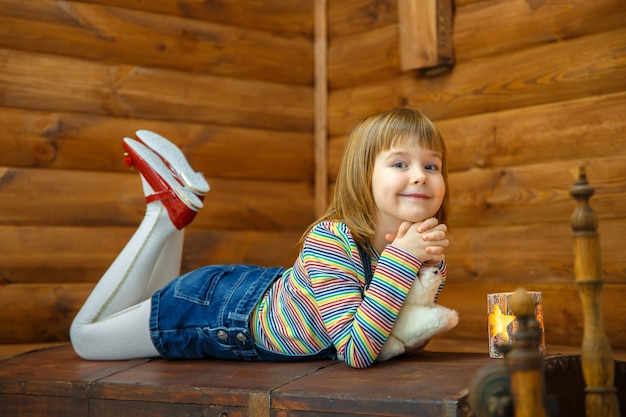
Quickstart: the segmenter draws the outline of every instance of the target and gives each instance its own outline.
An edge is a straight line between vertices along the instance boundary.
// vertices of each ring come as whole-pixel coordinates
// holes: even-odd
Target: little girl
[[[147,206],[145,216],[134,235],[98,283],[72,323],[70,334],[74,349],[82,358],[94,360],[128,359],[137,357],[194,358],[212,357],[225,359],[286,361],[323,358],[340,359],[352,367],[363,368],[372,366],[389,335],[406,296],[422,265],[437,265],[445,279],[446,220],[448,196],[445,144],[435,126],[419,112],[408,109],[396,109],[365,118],[351,133],[338,174],[333,202],[326,213],[308,228],[302,238],[300,253],[292,268],[268,268],[246,265],[223,265],[202,267],[179,277],[183,230],[194,218],[209,187],[201,174],[194,172],[179,149],[164,138],[149,131],[137,131],[137,140],[125,138],[123,143],[129,165],[134,166],[141,175]]]

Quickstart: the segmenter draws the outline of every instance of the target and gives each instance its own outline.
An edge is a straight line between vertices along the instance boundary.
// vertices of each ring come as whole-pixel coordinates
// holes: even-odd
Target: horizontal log
[[[313,129],[313,86],[299,86],[237,79],[169,70],[125,65],[112,65],[59,56],[0,49],[0,107],[20,108],[45,111],[86,113],[94,115],[187,122],[310,133]]]
[[[449,171],[454,172],[482,168],[493,168],[581,159],[588,159],[622,155],[626,155],[626,121],[623,116],[626,112],[626,93],[621,93],[586,97],[581,99],[461,118],[437,121],[437,126],[446,141],[449,159]]]
[[[401,68],[399,44],[399,32],[398,25],[394,24],[371,30],[351,36],[342,37],[329,42],[328,54],[328,85],[331,90],[353,86],[357,86],[395,77],[402,75],[404,72]]]
[[[496,227],[453,227],[449,233],[450,245],[446,252],[450,282],[506,284],[511,286],[518,285],[532,285],[544,283],[559,284],[571,282],[574,278],[573,265],[573,235],[569,221],[569,215],[574,208],[563,215],[566,219],[560,223],[523,225],[504,225]],[[604,278],[607,283],[626,283],[626,256],[623,250],[623,237],[626,232],[626,220],[601,220],[598,228],[602,253],[602,266]]]
[[[96,282],[121,251],[134,232],[135,228],[129,227],[75,227],[21,226],[1,225],[0,228],[3,238],[0,242],[0,284],[0,293],[5,288],[5,284],[30,284],[53,283],[60,284],[69,283]]]
[[[586,97],[581,99],[459,118],[439,120],[435,123],[444,138],[448,153],[448,172],[464,171],[473,169],[498,168],[550,162],[622,155],[626,154],[626,120],[622,117],[626,112],[626,92],[606,95]],[[347,136],[341,135],[330,138],[328,146],[328,177],[334,182],[340,164]]]
[[[64,341],[69,340],[69,329],[71,322],[91,290],[92,284],[28,284],[24,285],[4,285],[0,290],[0,304],[4,307],[0,313],[0,343],[30,343]]]
[[[626,155],[622,156],[565,161],[490,170],[476,170],[450,175],[450,193],[452,197],[450,214],[451,226],[474,226],[505,224],[541,224],[568,219],[575,202],[568,194],[578,172],[578,167],[586,166],[590,182],[596,190],[593,205],[600,218],[605,219],[623,218],[626,207],[626,185],[623,180],[626,176]]]
[[[126,174],[79,171],[0,168],[0,216],[2,223],[15,225],[102,226],[136,226],[143,217],[145,206],[139,175],[133,171]],[[276,182],[229,180],[207,178],[212,187],[204,202],[204,207],[198,214],[192,225],[201,228],[235,229],[242,230],[303,231],[313,220],[313,191],[310,183],[282,182],[278,187]]]
[[[592,2],[584,0],[550,0],[539,2],[531,2],[524,0],[492,0],[466,7],[458,7],[454,22],[454,40],[457,62],[523,49],[537,45],[581,37],[597,33],[623,28],[626,17],[626,8],[621,0],[597,0]]]
[[[313,189],[310,183],[284,183],[254,181],[216,180],[209,179],[212,189],[205,199],[204,206],[193,225],[205,229],[228,229],[245,230],[292,231],[303,232],[314,219]]]
[[[3,237],[0,243],[0,293],[5,284],[34,284],[95,283],[102,275],[124,247],[134,232],[135,227],[83,227],[17,226],[1,225],[0,233]],[[229,264],[234,263],[290,267],[294,262],[298,252],[297,245],[301,232],[274,232],[252,231],[203,230],[193,225],[186,230],[181,272],[186,272],[208,264]]]
[[[195,72],[227,77],[311,86],[313,82],[313,44],[311,38],[249,29],[238,26],[204,22],[181,17],[75,2],[64,3],[48,0],[25,4],[18,0],[0,0],[0,24],[4,31],[0,41],[0,47],[52,54],[60,54],[85,59],[146,67],[162,67],[188,72]]]
[[[102,171],[127,171],[127,167],[121,163],[122,149],[121,145],[123,137],[133,137],[136,130],[145,129],[157,132],[169,138],[183,150],[194,169],[212,178],[244,179],[313,182],[313,135],[309,133],[286,132],[186,123],[98,116],[76,113],[40,112],[16,109],[0,108],[0,125],[5,127],[0,143],[0,166],[49,168],[69,170]]]
[[[453,39],[456,63],[460,63],[481,57],[500,55],[533,47],[622,28],[626,13],[621,0],[603,0],[592,2],[581,0],[570,0],[566,2],[550,0],[533,9],[526,0],[500,1],[484,1],[471,7],[457,7],[454,20]],[[400,65],[398,48],[399,32],[397,15],[384,14],[386,25],[380,25],[377,20],[368,19],[369,9],[362,4],[359,8],[355,5],[346,9],[353,13],[349,20],[342,14],[335,17],[343,18],[335,27],[345,29],[330,38],[328,54],[328,75],[330,89],[336,89],[386,80],[403,72]],[[388,7],[395,9],[398,5],[393,1]],[[368,5],[374,7],[374,2]]]
[[[182,266],[182,271],[188,271],[205,265],[216,264],[249,264],[269,267],[278,266],[289,268],[293,265],[299,252],[298,242],[304,230],[291,232],[230,231],[226,230],[201,230],[190,228],[185,237],[185,245]]]
[[[582,308],[577,289],[572,277],[572,284],[559,284],[537,283],[524,287],[530,291],[541,291],[543,300],[543,312],[546,344],[553,344],[575,346],[581,346],[583,329]],[[447,337],[462,339],[475,339],[484,335],[485,351],[488,352],[487,307],[487,293],[515,291],[516,287],[506,283],[457,283],[449,280],[440,296],[439,303],[459,311],[460,320],[458,326],[449,333]],[[606,332],[613,348],[623,350],[626,346],[626,328],[624,320],[626,316],[626,305],[622,301],[626,295],[626,285],[622,284],[605,284],[603,290],[603,318]]]
[[[626,56],[623,52],[626,42],[626,29],[619,29],[585,37],[521,50],[506,54],[459,63],[451,73],[435,78],[415,78],[414,73],[376,83],[330,91],[329,97],[329,132],[331,136],[345,134],[356,120],[375,112],[399,106],[410,106],[422,111],[433,121],[571,100],[590,96],[616,93],[626,89]],[[485,74],[496,74],[486,78]]]
[[[364,0],[334,0],[328,3],[327,17],[328,21],[328,33],[330,44],[339,38],[373,30],[379,28],[398,22],[398,7],[397,0],[382,1]]]
[[[182,0],[172,1],[157,1],[145,2],[141,0],[82,0],[80,2],[106,5],[168,15],[184,17],[190,19],[222,23],[282,33],[290,33],[304,35],[312,37],[313,31],[313,3],[309,0],[291,0],[287,2],[283,0],[265,0],[261,2],[257,0],[229,0],[191,1]]]

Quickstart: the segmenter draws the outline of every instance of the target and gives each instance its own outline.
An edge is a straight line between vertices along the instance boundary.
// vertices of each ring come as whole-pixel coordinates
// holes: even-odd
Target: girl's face
[[[377,229],[388,233],[395,232],[403,221],[420,222],[435,215],[441,206],[445,193],[445,184],[442,172],[442,158],[440,153],[426,149],[414,143],[417,141],[407,141],[407,143],[395,146],[388,150],[381,152],[375,159],[372,177],[372,191],[377,210]]]

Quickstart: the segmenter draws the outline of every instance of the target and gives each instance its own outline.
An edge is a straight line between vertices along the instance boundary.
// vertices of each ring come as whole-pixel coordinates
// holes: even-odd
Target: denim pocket
[[[223,278],[231,273],[235,269],[235,265],[216,265],[203,268],[184,275],[177,279],[174,290],[174,298],[185,300],[200,305],[208,306],[212,302],[216,289]]]

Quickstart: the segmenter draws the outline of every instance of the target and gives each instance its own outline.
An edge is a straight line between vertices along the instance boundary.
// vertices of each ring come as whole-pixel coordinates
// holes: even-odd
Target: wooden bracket
[[[426,70],[433,74],[437,74],[454,66],[454,56],[452,32],[453,14],[453,0],[398,0],[399,42],[401,66],[403,71],[419,69]]]

